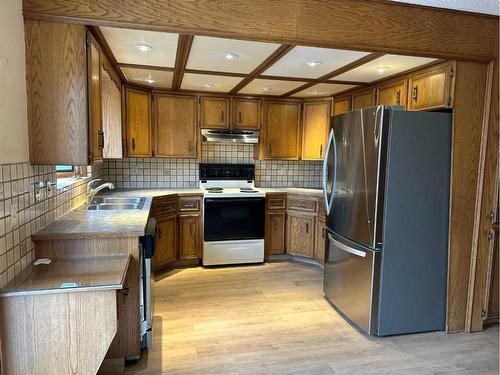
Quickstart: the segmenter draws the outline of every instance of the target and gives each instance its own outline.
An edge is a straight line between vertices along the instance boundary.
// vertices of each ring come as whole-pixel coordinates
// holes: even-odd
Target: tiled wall
[[[206,163],[232,163],[255,164],[256,170],[256,186],[265,187],[296,187],[319,188],[321,181],[321,162],[301,161],[271,161],[267,160],[259,161],[254,161],[254,145],[203,143],[201,162]],[[105,160],[104,166],[106,179],[116,184],[118,188],[194,188],[198,186],[199,174],[199,168],[197,160],[187,159],[155,158],[127,158],[118,160]]]
[[[28,263],[32,261],[34,256],[33,252],[34,246],[30,238],[31,234],[36,232],[70,210],[79,206],[86,201],[86,183],[89,179],[82,179],[67,187],[59,190],[55,188],[49,189],[45,188],[41,190],[39,201],[35,202],[34,183],[40,181],[44,182],[48,181],[56,182],[55,166],[33,166],[28,163],[18,163],[0,165],[0,287],[9,281],[25,267]],[[90,177],[102,177],[103,163],[89,167]]]

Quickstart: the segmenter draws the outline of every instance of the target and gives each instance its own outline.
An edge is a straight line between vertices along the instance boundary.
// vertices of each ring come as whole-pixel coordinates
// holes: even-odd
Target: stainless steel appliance
[[[258,143],[259,137],[259,131],[241,130],[219,129],[201,129],[202,141],[205,142],[233,143],[243,143],[254,144]]]
[[[327,214],[328,235],[324,276],[324,292],[327,299],[347,318],[368,334],[387,335],[444,329],[447,275],[448,226],[451,144],[451,113],[408,112],[395,107],[379,106],[350,112],[333,117],[323,167],[323,188]]]
[[[246,164],[200,164],[200,188],[204,189],[204,226],[203,265],[215,265],[249,263],[260,263],[264,261],[264,231],[265,209],[265,193],[254,188],[255,166]]]
[[[155,252],[155,245],[156,223],[155,218],[150,218],[146,227],[146,232],[145,236],[140,237],[140,283],[139,294],[140,312],[139,316],[140,324],[140,336],[141,348],[151,349],[152,345],[152,290],[151,267],[151,260]]]

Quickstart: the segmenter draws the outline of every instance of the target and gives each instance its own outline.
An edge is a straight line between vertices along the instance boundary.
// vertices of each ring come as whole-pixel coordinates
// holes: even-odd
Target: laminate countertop
[[[99,196],[146,197],[143,208],[139,210],[104,210],[98,211],[88,210],[83,206],[67,213],[31,236],[33,241],[94,238],[110,238],[139,237],[144,235],[146,226],[149,218],[152,199],[159,196],[178,195],[202,195],[204,190],[198,189],[118,189],[105,192]],[[317,189],[289,188],[258,188],[267,193],[284,193],[310,195],[320,197],[323,191]]]
[[[130,256],[70,258],[45,259],[51,260],[49,264],[38,264],[32,263],[12,280],[0,289],[0,297],[23,296],[29,295],[87,291],[89,290],[122,289],[130,260]]]

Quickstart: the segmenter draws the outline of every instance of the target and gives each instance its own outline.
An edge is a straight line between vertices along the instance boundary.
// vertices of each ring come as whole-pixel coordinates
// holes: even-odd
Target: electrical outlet
[[[132,165],[130,169],[131,174],[136,175],[138,174],[138,169],[137,165]]]

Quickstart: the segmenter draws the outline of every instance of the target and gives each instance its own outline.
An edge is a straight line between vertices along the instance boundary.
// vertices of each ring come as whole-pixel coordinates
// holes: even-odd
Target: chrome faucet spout
[[[98,186],[94,189],[90,189],[88,195],[88,199],[87,204],[89,205],[93,203],[93,200],[96,194],[103,190],[107,188],[108,189],[112,190],[116,188],[115,187],[113,183],[105,183]]]

